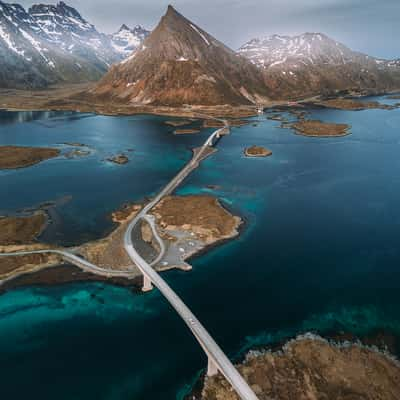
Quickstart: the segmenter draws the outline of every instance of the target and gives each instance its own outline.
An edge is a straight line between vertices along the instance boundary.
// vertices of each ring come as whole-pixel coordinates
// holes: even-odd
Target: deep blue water
[[[305,331],[343,331],[361,334],[384,329],[400,337],[399,279],[400,193],[399,185],[400,111],[372,110],[353,112],[330,110],[312,110],[312,117],[327,121],[344,122],[352,125],[352,135],[342,138],[317,139],[299,136],[262,117],[255,118],[258,124],[233,129],[231,135],[221,140],[218,153],[205,161],[178,193],[213,193],[222,199],[229,208],[247,219],[240,239],[225,244],[194,260],[192,273],[171,272],[164,275],[231,357],[254,344],[269,344]],[[12,291],[0,297],[0,363],[2,399],[24,399],[28,396],[43,399],[79,400],[176,399],[206,364],[205,358],[196,342],[163,298],[155,291],[145,295],[136,295],[125,289],[96,283],[44,288],[25,288]],[[58,208],[61,220],[59,241],[74,242],[86,237],[96,237],[111,228],[106,215],[124,202],[140,199],[158,190],[190,156],[190,148],[204,139],[206,132],[198,136],[173,136],[161,117],[143,117],[115,118],[84,115],[2,114],[0,129],[0,143],[47,145],[76,140],[94,148],[92,156],[78,160],[54,159],[28,169],[0,173],[1,210],[10,211],[66,196],[72,196],[72,200]],[[265,159],[248,159],[243,156],[244,147],[253,144],[264,145],[273,151],[273,156]],[[134,148],[131,162],[124,166],[115,166],[103,161],[109,154]],[[210,184],[219,186],[214,192],[205,187]]]

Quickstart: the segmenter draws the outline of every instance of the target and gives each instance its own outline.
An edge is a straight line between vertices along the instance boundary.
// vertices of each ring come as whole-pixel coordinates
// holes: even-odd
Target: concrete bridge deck
[[[216,119],[224,123],[224,127],[216,130],[194,154],[189,162],[148,204],[141,209],[128,226],[124,236],[124,247],[132,261],[143,274],[144,282],[143,291],[151,290],[155,285],[180,316],[191,331],[208,357],[208,365],[207,374],[211,376],[219,371],[228,381],[242,400],[258,400],[256,395],[231,362],[200,322],[179,297],[152,267],[139,254],[133,245],[132,234],[137,224],[143,220],[149,223],[153,233],[160,246],[160,252],[153,264],[161,260],[165,251],[165,246],[156,229],[154,221],[147,213],[154,207],[166,196],[172,193],[192,171],[198,167],[200,162],[210,154],[210,150],[218,141],[220,137],[229,133],[228,121]],[[57,254],[67,261],[89,272],[108,277],[117,276],[131,278],[133,273],[127,270],[123,271],[101,268],[90,263],[77,255],[62,250],[38,250],[29,252],[5,253],[0,254],[2,256],[52,253]]]

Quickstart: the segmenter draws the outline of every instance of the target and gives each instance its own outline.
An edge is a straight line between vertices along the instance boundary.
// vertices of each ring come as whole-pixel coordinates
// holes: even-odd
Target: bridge
[[[214,119],[223,123],[223,127],[212,133],[200,148],[195,149],[192,158],[164,188],[148,203],[142,208],[129,224],[124,236],[124,247],[131,260],[143,274],[143,291],[150,291],[155,286],[163,295],[180,316],[193,334],[208,357],[207,375],[212,376],[220,372],[227,380],[242,400],[257,400],[257,396],[218,345],[200,322],[180,298],[156,271],[151,267],[161,260],[165,252],[165,246],[156,229],[154,219],[149,213],[164,197],[172,193],[192,171],[198,167],[201,161],[209,155],[210,151],[223,135],[228,134],[230,129],[228,121],[215,118]],[[134,246],[132,235],[134,229],[144,219],[150,226],[153,234],[160,246],[160,252],[156,259],[150,264],[143,259]],[[77,255],[62,250],[38,250],[29,252],[7,253],[2,253],[1,256],[53,253],[59,255],[67,261],[87,271],[107,277],[116,276],[131,278],[133,273],[129,271],[119,271],[97,267]]]

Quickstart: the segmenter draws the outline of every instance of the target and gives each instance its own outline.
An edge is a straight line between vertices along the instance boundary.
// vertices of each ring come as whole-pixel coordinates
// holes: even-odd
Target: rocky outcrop
[[[349,125],[345,124],[328,123],[320,121],[312,120],[304,120],[296,123],[292,125],[292,128],[295,129],[296,133],[304,136],[317,137],[336,137],[345,136],[349,134]]]
[[[51,148],[30,147],[8,146],[0,146],[0,169],[12,169],[28,167],[36,164],[48,159],[56,157],[60,154],[60,150]]]
[[[125,155],[123,154],[119,154],[114,156],[113,156],[107,159],[109,161],[113,163],[121,165],[125,164],[129,162],[129,158]]]
[[[394,359],[376,351],[359,345],[346,343],[342,344],[332,344],[320,338],[310,337],[300,338],[285,345],[282,351],[277,352],[263,351],[250,352],[243,363],[238,367],[240,372],[250,385],[256,394],[259,400],[277,399],[282,400],[315,400],[319,399],[340,400],[396,400],[400,398],[400,365]],[[193,399],[212,400],[236,400],[240,399],[220,374],[206,380],[201,397],[189,397]]]
[[[265,157],[270,156],[272,155],[272,151],[264,147],[260,146],[253,145],[252,147],[246,148],[244,152],[247,157]]]

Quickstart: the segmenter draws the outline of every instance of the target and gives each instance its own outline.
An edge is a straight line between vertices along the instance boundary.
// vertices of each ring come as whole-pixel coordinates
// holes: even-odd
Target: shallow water
[[[258,124],[233,129],[231,135],[222,139],[217,153],[203,163],[180,189],[179,193],[212,193],[223,199],[225,205],[247,220],[241,238],[225,244],[194,260],[192,273],[171,272],[164,275],[230,356],[234,357],[253,345],[273,343],[306,331],[342,331],[365,334],[382,328],[400,337],[399,284],[399,255],[398,239],[400,231],[399,148],[400,111],[372,110],[357,112],[330,110],[312,110],[312,118],[352,124],[352,136],[323,139],[300,137],[261,116],[254,119]],[[4,398],[22,399],[28,396],[44,399],[175,399],[206,365],[205,357],[183,323],[157,291],[144,295],[136,295],[125,289],[97,283],[87,283],[45,288],[25,288],[12,291],[0,297],[0,365]],[[94,149],[91,156],[77,160],[54,159],[28,169],[0,173],[1,210],[12,211],[71,194],[73,200],[57,208],[62,221],[56,241],[73,242],[86,237],[99,237],[111,227],[107,214],[126,201],[138,200],[158,190],[190,156],[190,148],[202,141],[209,131],[197,136],[174,136],[159,117],[133,117],[117,118],[70,114],[41,115],[1,114],[0,144],[52,145],[63,142],[82,142]],[[252,144],[263,145],[273,150],[272,158],[252,159],[243,157],[243,148]],[[135,148],[131,162],[124,166],[115,166],[103,161],[108,154]],[[220,186],[216,190],[206,189],[209,184]]]

